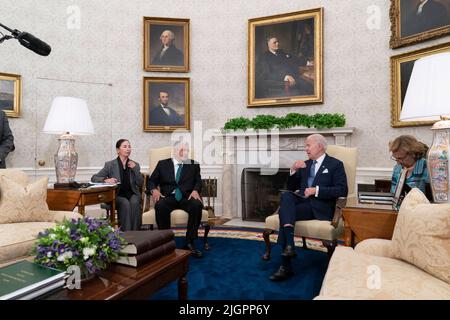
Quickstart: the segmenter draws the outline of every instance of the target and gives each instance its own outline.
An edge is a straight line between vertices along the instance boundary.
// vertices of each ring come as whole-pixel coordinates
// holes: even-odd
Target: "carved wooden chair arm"
[[[339,222],[342,216],[342,209],[345,208],[347,202],[347,198],[345,197],[339,197],[336,202],[336,206],[333,218],[331,222],[331,225],[335,228],[337,228],[339,224]]]

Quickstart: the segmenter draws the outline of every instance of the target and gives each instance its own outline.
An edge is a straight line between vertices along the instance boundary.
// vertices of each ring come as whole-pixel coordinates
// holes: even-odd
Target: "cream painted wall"
[[[428,126],[396,129],[390,127],[390,79],[389,56],[448,41],[449,37],[396,50],[389,49],[390,26],[389,15],[389,0],[303,0],[291,1],[269,0],[136,0],[128,1],[106,0],[3,0],[0,22],[8,26],[29,32],[52,45],[52,53],[47,57],[41,57],[21,46],[13,39],[0,45],[0,72],[22,74],[22,106],[20,118],[10,120],[16,143],[16,150],[8,157],[8,167],[35,168],[37,160],[44,159],[48,169],[53,167],[52,157],[57,147],[56,137],[42,134],[41,130],[53,97],[59,95],[73,95],[87,99],[96,132],[94,136],[77,138],[77,150],[80,154],[79,167],[100,167],[106,161],[114,157],[114,143],[118,138],[126,137],[132,141],[134,158],[144,166],[148,166],[148,148],[164,146],[170,142],[170,133],[144,133],[142,129],[142,76],[182,76],[191,78],[191,119],[203,121],[203,128],[221,127],[228,118],[242,115],[250,117],[259,114],[285,115],[290,112],[315,113],[333,112],[345,113],[348,126],[357,128],[351,144],[360,148],[359,168],[388,168],[392,166],[387,149],[388,140],[400,134],[413,134],[430,145],[432,136]],[[324,103],[320,105],[261,108],[247,108],[247,19],[302,10],[324,6]],[[191,30],[191,71],[187,73],[151,73],[142,71],[142,16],[189,18]],[[71,16],[70,6],[77,6],[80,10],[81,24],[79,29],[68,29],[67,24]],[[368,29],[367,22],[371,16],[370,9],[380,10],[379,28]]]

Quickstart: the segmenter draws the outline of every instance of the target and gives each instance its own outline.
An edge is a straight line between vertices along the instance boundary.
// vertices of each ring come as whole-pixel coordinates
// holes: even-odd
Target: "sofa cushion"
[[[48,222],[24,222],[22,223],[18,223],[0,224],[0,262],[10,260],[19,257],[26,256],[30,254],[39,233],[48,228],[54,227],[56,223]]]
[[[0,177],[5,176],[10,179],[13,180],[18,183],[23,187],[27,186],[28,182],[28,177],[26,173],[18,169],[0,169]]]
[[[418,189],[414,187],[405,198],[401,206],[396,223],[392,240],[394,256],[410,263],[443,280],[450,284],[450,204],[430,204],[422,192]]]
[[[431,300],[444,299],[450,299],[450,285],[428,273],[408,263],[401,260],[375,256],[359,253],[349,247],[337,247],[331,259],[321,288],[320,295],[314,299],[375,299],[386,300],[417,299]]]
[[[18,183],[5,176],[0,176],[0,188],[1,192],[0,201],[0,223],[51,221],[51,218],[46,200],[47,196],[47,190],[48,178],[46,177],[38,180],[24,187]]]
[[[379,256],[391,258],[395,258],[393,250],[392,240],[372,238],[370,239],[366,239],[360,242],[356,245],[355,250],[358,253],[363,253],[365,254]]]

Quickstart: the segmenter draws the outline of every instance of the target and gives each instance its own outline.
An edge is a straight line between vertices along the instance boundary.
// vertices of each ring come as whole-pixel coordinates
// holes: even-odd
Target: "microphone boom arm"
[[[20,31],[16,29],[12,29],[0,23],[0,27],[1,27],[11,32],[11,35],[5,35],[0,32],[1,37],[0,39],[0,43],[13,38],[17,39],[21,45],[38,54],[45,56],[49,55],[51,51],[51,47],[47,44],[41,40],[29,33]]]

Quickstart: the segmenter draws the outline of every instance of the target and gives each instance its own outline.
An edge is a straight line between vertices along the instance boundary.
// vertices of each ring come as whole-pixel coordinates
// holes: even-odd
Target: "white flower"
[[[51,239],[55,239],[56,238],[56,234],[52,233],[50,234],[49,235],[50,240]]]
[[[68,259],[72,258],[73,255],[71,251],[68,251],[58,256],[57,260],[60,261],[66,261],[64,260]]]
[[[92,257],[95,253],[96,248],[95,247],[92,247],[88,248],[84,248],[83,251],[84,260],[87,260],[91,255]]]
[[[47,255],[48,258],[51,258],[52,256],[52,252],[48,252]]]

